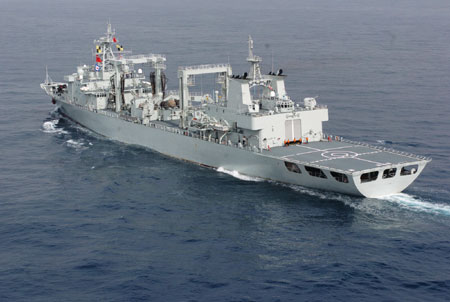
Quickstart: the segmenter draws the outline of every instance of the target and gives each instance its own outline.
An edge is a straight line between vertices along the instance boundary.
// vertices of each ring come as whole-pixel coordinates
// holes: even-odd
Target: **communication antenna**
[[[201,96],[203,96],[203,76],[201,73],[200,78],[200,84],[201,92]]]
[[[45,84],[48,84],[53,83],[53,82],[48,73],[48,68],[46,65],[46,75]]]
[[[273,48],[271,51],[271,61],[272,65],[271,67],[271,71],[273,74],[274,66],[274,59]]]

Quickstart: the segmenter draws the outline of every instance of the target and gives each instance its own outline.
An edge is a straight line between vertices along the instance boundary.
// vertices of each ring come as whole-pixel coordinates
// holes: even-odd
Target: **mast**
[[[254,81],[256,80],[260,80],[261,78],[260,64],[259,64],[262,60],[262,58],[253,54],[253,40],[251,36],[249,35],[248,45],[249,54],[247,60],[247,61],[251,63],[251,67],[249,77],[250,78]]]
[[[107,31],[104,37],[100,37],[98,40],[94,40],[94,42],[96,46],[96,56],[102,57],[101,58],[102,62],[101,63],[102,74],[102,78],[104,78],[104,73],[107,66],[107,61],[116,59],[111,46],[114,42],[115,30],[112,29],[111,23],[107,23]]]
[[[48,68],[46,65],[46,75],[45,82],[43,83],[48,84],[54,83],[53,82],[48,73]]]

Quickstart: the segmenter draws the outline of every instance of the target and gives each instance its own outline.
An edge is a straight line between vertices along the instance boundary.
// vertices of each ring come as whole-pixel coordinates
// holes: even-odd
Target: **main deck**
[[[375,146],[371,146],[367,144],[347,141],[334,141],[311,142],[313,143],[273,148],[270,150],[264,150],[263,155],[280,158],[290,162],[315,166],[328,169],[349,173],[360,172],[377,168],[396,166],[404,164],[411,164],[431,160],[428,158],[407,153]]]
[[[300,144],[261,150],[262,155],[294,163],[332,170],[347,174],[366,172],[376,169],[404,166],[431,161],[429,158],[378,146],[369,145],[364,143],[345,140],[340,139],[328,141],[312,142],[305,144]],[[166,126],[170,128],[177,128],[178,122],[174,121],[159,121],[154,123]]]
[[[401,152],[364,144],[340,140],[332,141],[311,142],[306,144],[274,148],[267,150],[244,144],[216,139],[178,128],[176,121],[168,122],[155,121],[145,125],[130,120],[115,113],[99,111],[95,112],[81,106],[72,105],[58,100],[61,112],[75,121],[95,132],[115,140],[130,144],[140,145],[170,156],[212,167],[222,167],[227,170],[237,171],[241,174],[314,188],[329,190],[358,196],[375,197],[400,192],[413,182],[422,171],[429,159]]]

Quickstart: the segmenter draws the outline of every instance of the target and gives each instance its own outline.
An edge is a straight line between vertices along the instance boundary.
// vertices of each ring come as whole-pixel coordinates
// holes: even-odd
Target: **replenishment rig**
[[[109,23],[106,35],[95,41],[93,56],[95,64],[77,66],[77,72],[64,77],[65,82],[53,82],[47,74],[46,82],[40,85],[59,108],[63,115],[97,133],[117,141],[144,146],[169,156],[206,166],[238,172],[245,175],[313,188],[369,197],[377,197],[400,192],[413,182],[431,159],[424,157],[347,140],[323,133],[322,123],[328,120],[328,108],[317,103],[316,98],[308,97],[301,102],[296,102],[286,93],[283,70],[262,74],[260,66],[261,58],[253,54],[253,40],[249,36],[247,60],[250,64],[250,70],[242,75],[233,75],[230,64],[214,64],[182,67],[178,68],[179,91],[168,91],[165,73],[166,56],[157,54],[135,55],[123,49]],[[190,87],[195,86],[195,77],[207,74],[214,75],[219,88],[213,94],[201,95],[190,92]],[[152,70],[147,78],[142,71],[145,66]]]

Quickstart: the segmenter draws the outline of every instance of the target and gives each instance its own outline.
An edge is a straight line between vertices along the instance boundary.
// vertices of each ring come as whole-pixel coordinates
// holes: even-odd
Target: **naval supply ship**
[[[53,82],[48,75],[41,87],[52,99],[64,116],[101,135],[125,143],[143,146],[172,157],[196,163],[204,166],[238,172],[244,175],[261,178],[278,182],[366,197],[377,197],[401,192],[415,180],[431,159],[421,156],[347,140],[337,136],[324,134],[322,124],[328,120],[328,108],[317,103],[316,98],[308,97],[301,102],[295,102],[287,93],[285,87],[285,76],[282,70],[262,74],[260,66],[262,58],[253,54],[253,40],[249,36],[247,61],[250,65],[250,70],[241,75],[233,75],[230,64],[214,64],[178,67],[178,91],[167,91],[166,56],[157,54],[132,55],[131,51],[126,51],[116,38],[115,32],[108,23],[106,35],[94,41],[93,56],[94,64],[78,66],[76,73],[64,77],[64,82]],[[213,75],[220,88],[211,94],[202,95],[191,91],[197,76]],[[149,68],[149,77],[145,75],[142,68]]]

